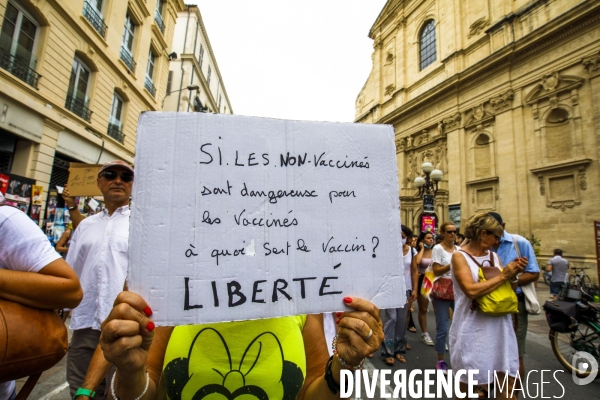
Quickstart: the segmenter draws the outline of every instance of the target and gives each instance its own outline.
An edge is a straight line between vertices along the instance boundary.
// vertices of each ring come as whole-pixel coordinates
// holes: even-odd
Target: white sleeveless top
[[[453,321],[449,332],[450,358],[453,372],[462,369],[470,370],[478,369],[479,373],[474,376],[480,385],[493,382],[494,376],[493,371],[506,373],[510,376],[516,376],[519,368],[518,350],[516,336],[513,328],[512,315],[508,315],[500,317],[486,315],[478,311],[470,310],[471,301],[461,289],[453,271],[452,278],[454,285],[455,307]],[[474,282],[478,282],[478,265],[469,257],[459,250],[458,255],[465,258],[471,270]],[[474,257],[480,264],[485,260],[489,260],[489,252],[483,257]],[[497,253],[492,253],[495,259],[495,266],[499,267],[500,263]],[[467,383],[467,375],[461,376],[461,382]]]

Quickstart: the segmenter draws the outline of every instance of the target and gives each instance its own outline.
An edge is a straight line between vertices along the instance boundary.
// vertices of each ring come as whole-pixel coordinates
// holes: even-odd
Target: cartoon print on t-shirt
[[[213,399],[228,399],[232,400],[237,398],[265,400],[273,399],[294,400],[299,392],[304,380],[302,370],[295,364],[284,359],[283,349],[277,336],[271,332],[262,333],[252,340],[245,350],[238,365],[234,365],[230,351],[223,336],[213,328],[204,328],[196,335],[190,346],[188,358],[177,358],[168,363],[164,371],[164,378],[166,382],[168,396],[170,400],[192,399],[197,400],[208,398]]]

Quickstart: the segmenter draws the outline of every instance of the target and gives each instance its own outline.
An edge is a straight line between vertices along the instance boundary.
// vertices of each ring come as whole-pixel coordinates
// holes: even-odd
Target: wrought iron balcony
[[[155,86],[154,86],[151,78],[147,76],[146,76],[144,85],[147,90],[151,93],[154,98],[156,91],[156,90]]]
[[[72,95],[68,95],[66,101],[65,107],[80,117],[89,122],[90,122],[92,113],[93,113],[87,106],[87,102],[79,99],[74,98]]]
[[[108,132],[107,130],[108,136],[109,136],[118,141],[122,144],[124,143],[125,134],[121,131],[121,127],[120,124],[116,124],[110,123],[108,125]]]
[[[91,4],[86,0],[84,4],[83,15],[88,21],[103,38],[105,38],[106,32],[108,27],[104,22],[103,17],[99,11]]]
[[[163,20],[161,15],[159,11],[157,10],[156,9],[154,19],[161,32],[164,34],[165,28]]]
[[[129,70],[133,73],[135,72],[136,63],[133,58],[129,51],[124,47],[122,45],[120,55],[120,59],[125,63]]]
[[[41,75],[31,68],[25,62],[14,56],[4,49],[0,49],[0,68],[7,70],[10,73],[31,86],[37,89],[38,82]],[[34,60],[29,64],[35,64]]]

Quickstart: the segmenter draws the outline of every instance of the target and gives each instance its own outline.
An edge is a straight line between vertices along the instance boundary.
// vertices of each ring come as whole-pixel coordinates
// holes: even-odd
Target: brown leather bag
[[[42,372],[52,367],[62,359],[68,350],[68,333],[65,324],[54,310],[45,310],[30,307],[0,298],[0,383],[29,376],[28,380],[16,399],[26,399]]]

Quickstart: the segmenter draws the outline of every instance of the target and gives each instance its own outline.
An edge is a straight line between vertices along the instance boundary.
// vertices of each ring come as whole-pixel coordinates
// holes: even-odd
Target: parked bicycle
[[[550,286],[551,283],[552,273],[551,271],[547,271],[545,266],[543,269],[544,270],[543,275],[543,279],[545,284],[549,286]]]
[[[584,268],[572,267],[574,273],[569,276],[569,284],[583,288],[587,292],[589,293],[589,291],[592,286],[590,278],[585,274],[585,270],[589,268]],[[581,272],[577,274],[577,270],[581,270]]]
[[[558,361],[570,372],[574,371],[579,377],[584,378],[590,375],[594,370],[583,369],[583,363],[572,364],[575,353],[580,352],[586,352],[594,358],[600,366],[600,306],[590,303],[594,298],[583,289],[581,289],[582,296],[581,300],[576,302],[558,301],[547,301],[544,307],[547,319],[551,329],[549,335],[552,349]]]

